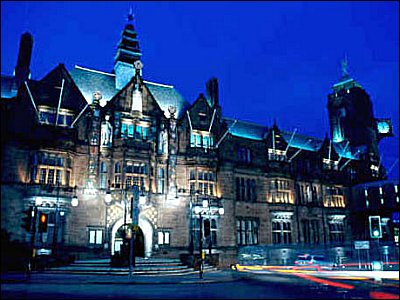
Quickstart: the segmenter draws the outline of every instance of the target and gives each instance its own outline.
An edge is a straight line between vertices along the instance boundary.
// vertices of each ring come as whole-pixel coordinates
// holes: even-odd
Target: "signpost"
[[[358,250],[358,257],[359,269],[361,269],[361,263],[360,250],[367,250],[367,252],[370,248],[370,246],[369,241],[354,241],[354,245],[356,250]]]

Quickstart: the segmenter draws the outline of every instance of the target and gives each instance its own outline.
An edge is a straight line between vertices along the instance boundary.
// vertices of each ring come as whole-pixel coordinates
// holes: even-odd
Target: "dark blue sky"
[[[12,74],[16,64],[20,34],[29,30],[35,39],[31,67],[32,79],[40,79],[59,63],[64,63],[69,70],[76,64],[111,73],[117,44],[130,6],[134,8],[136,27],[143,55],[143,73],[146,80],[174,85],[188,102],[193,102],[199,93],[205,91],[205,82],[212,76],[217,76],[220,84],[220,97],[224,115],[271,126],[274,118],[282,129],[291,130],[298,127],[298,132],[323,138],[329,127],[326,105],[331,86],[338,81],[341,72],[340,61],[347,52],[350,74],[367,90],[373,102],[375,117],[387,117],[392,119],[395,137],[381,141],[381,151],[384,166],[389,170],[399,156],[399,2],[285,2],[230,2],[59,2],[13,2],[1,1],[1,74]],[[398,161],[388,176],[398,178]]]

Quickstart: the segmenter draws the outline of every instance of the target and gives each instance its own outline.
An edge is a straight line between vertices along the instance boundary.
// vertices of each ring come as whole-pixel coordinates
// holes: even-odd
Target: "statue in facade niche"
[[[167,152],[168,140],[167,131],[164,125],[165,124],[161,124],[161,129],[159,135],[159,152],[160,154],[164,154]]]
[[[105,116],[105,121],[102,122],[101,129],[101,146],[104,147],[110,147],[112,142],[112,126],[109,121],[110,116],[108,115]]]

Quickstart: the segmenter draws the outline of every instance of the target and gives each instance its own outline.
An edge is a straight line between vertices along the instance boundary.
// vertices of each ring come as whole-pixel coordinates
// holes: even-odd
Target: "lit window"
[[[213,148],[213,138],[208,131],[203,131],[193,130],[190,137],[190,146],[196,148],[200,148],[209,149]]]
[[[158,180],[157,189],[158,193],[163,194],[165,193],[164,186],[165,188],[165,169],[163,167],[159,167],[158,170]]]
[[[291,227],[291,221],[286,219],[282,220],[278,220],[276,219],[272,221],[272,240],[273,244],[289,244],[292,242]]]
[[[158,244],[161,245],[169,245],[170,243],[170,232],[168,231],[159,231],[158,234]]]
[[[216,180],[215,174],[213,171],[206,169],[202,169],[198,168],[200,169],[194,169],[190,170],[189,175],[190,173],[189,177],[190,193],[194,194],[197,190],[200,194],[207,195],[211,195],[211,196],[215,195],[215,178]]]
[[[323,158],[323,169],[326,170],[338,170],[338,161],[331,160],[329,159]]]
[[[268,148],[268,160],[273,161],[285,161],[286,159],[286,155],[285,151],[277,149]]]
[[[89,244],[92,245],[101,245],[103,242],[103,231],[99,229],[89,229]]]
[[[133,138],[141,140],[147,140],[149,137],[149,127],[150,126],[145,123],[141,122],[137,124],[134,124],[132,120],[127,119],[123,119],[121,125],[121,136],[124,138]]]
[[[340,187],[328,186],[325,189],[324,206],[327,207],[345,207],[345,198],[342,190]]]
[[[282,203],[293,204],[294,200],[292,196],[292,193],[289,187],[289,182],[288,180],[280,179],[271,179],[269,183],[269,194],[268,199],[267,197],[269,203]]]
[[[126,187],[132,186],[133,185],[137,185],[142,189],[140,190],[145,189],[145,185],[147,174],[147,166],[145,163],[141,163],[127,162],[127,164],[125,170],[125,181]]]
[[[43,152],[39,152],[34,154],[32,161],[31,170],[31,180],[36,183],[44,184],[57,185],[65,185],[69,186],[70,182],[71,166],[71,160],[66,158],[63,154],[59,154]]]
[[[104,161],[100,163],[100,188],[104,188],[103,189],[107,188],[107,165]]]
[[[66,126],[71,126],[73,119],[73,113],[71,110],[61,109],[59,110],[57,124],[56,123],[57,109],[52,107],[44,106],[38,106],[39,116],[39,122],[43,124],[48,124],[68,127]]]

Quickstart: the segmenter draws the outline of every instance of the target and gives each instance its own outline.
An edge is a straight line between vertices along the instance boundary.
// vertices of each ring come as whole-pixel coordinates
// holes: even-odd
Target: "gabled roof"
[[[113,74],[92,70],[78,66],[74,66],[76,67],[69,71],[75,83],[78,87],[88,103],[92,102],[93,93],[96,91],[100,91],[104,100],[110,100],[118,91],[115,87],[115,75]]]
[[[165,85],[151,82],[147,81],[144,81],[145,85],[147,86],[151,93],[158,103],[161,109],[163,110],[166,117],[169,118],[170,114],[168,110],[168,106],[176,106],[176,118],[180,118],[185,112],[189,108],[190,104],[185,100],[173,86]]]
[[[294,132],[282,131],[281,132],[282,136],[283,136],[288,143],[289,143],[290,139],[292,138],[290,145],[290,147],[292,147],[304,150],[311,151],[317,151],[319,150],[321,146],[323,141],[317,138],[304,135],[296,133],[295,133],[292,139],[293,133]]]
[[[246,121],[242,121],[233,119],[232,118],[224,117],[223,119],[225,120],[228,126],[230,134],[237,137],[246,138],[259,141],[263,140],[265,136],[268,131],[268,127],[259,124]],[[286,131],[280,130],[281,134],[287,143],[291,142],[290,143],[290,147],[315,152],[320,150],[324,140],[314,137],[303,135],[296,132],[293,137],[293,132]],[[353,159],[358,159],[358,153],[363,151],[363,149],[348,147],[346,148],[343,143],[333,143],[333,146],[337,153],[344,158]]]
[[[265,126],[250,122],[232,119],[233,118],[224,117],[223,120],[225,120],[228,126],[230,134],[234,136],[251,139],[253,140],[257,140],[261,141],[262,140],[265,133],[267,132],[268,128]]]
[[[69,72],[88,103],[91,103],[93,92],[100,91],[102,94],[103,99],[108,101],[114,97],[120,90],[115,88],[115,74],[107,73],[77,66]],[[146,81],[144,79],[144,82],[168,119],[169,115],[168,106],[177,106],[176,118],[180,118],[189,106],[189,104],[179,93],[173,86]]]
[[[16,81],[14,76],[1,75],[1,98],[4,99],[10,99],[16,97],[18,90],[17,82]]]

